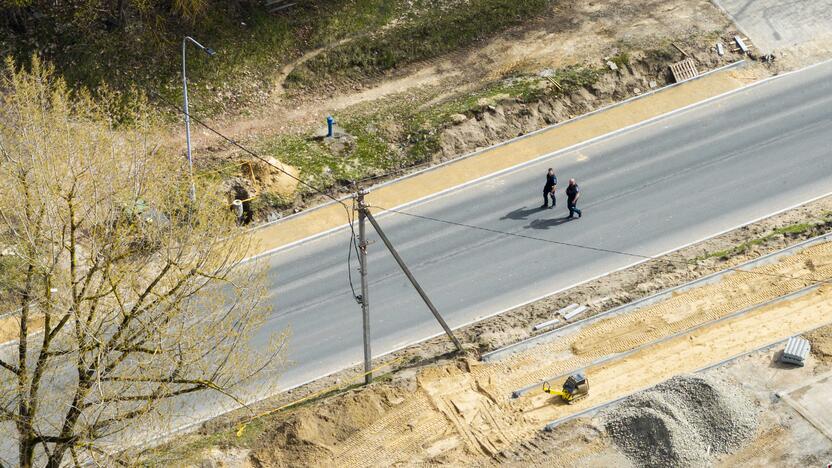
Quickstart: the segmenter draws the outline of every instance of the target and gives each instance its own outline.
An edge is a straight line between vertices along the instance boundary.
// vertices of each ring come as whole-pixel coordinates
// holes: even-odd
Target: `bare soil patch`
[[[805,337],[810,341],[813,355],[818,359],[828,364],[832,364],[832,324],[814,331]]]
[[[300,170],[303,180],[339,194],[350,190],[349,181],[369,179],[368,184],[410,172],[543,127],[669,83],[667,65],[687,55],[695,59],[701,72],[741,57],[729,51],[723,58],[717,55],[713,47],[717,40],[727,41],[736,32],[728,19],[708,1],[653,0],[648,2],[621,0],[606,2],[583,0],[576,2],[555,2],[517,27],[454,52],[378,74],[330,80],[312,90],[294,89],[288,94],[282,85],[292,71],[366,36],[345,39],[311,51],[277,71],[276,85],[267,103],[242,115],[217,119],[212,125],[235,139]],[[535,77],[546,86],[554,87],[538,74],[571,68],[607,70],[597,82],[563,90],[545,98],[493,93],[479,106],[476,98],[496,88],[518,88],[512,79]],[[311,164],[296,154],[310,151],[319,161],[331,151],[308,143],[297,144],[325,126],[325,116],[334,114],[337,121],[350,121],[348,130],[357,136],[358,148],[349,154],[332,154],[332,162]],[[193,139],[199,170],[209,170],[247,156],[209,132],[195,128]],[[257,204],[257,220],[272,219],[319,203],[325,199],[306,192],[292,200],[267,200]],[[446,113],[438,117],[449,105],[461,108],[463,118]],[[288,137],[295,139],[293,144],[273,144]],[[618,71],[608,70],[610,59],[619,65]],[[473,102],[460,106],[460,101],[473,98]],[[171,144],[181,144],[180,138],[173,138]]]
[[[278,466],[295,462],[324,463],[360,447],[379,434],[362,425],[367,421],[349,414],[366,412],[374,419],[372,427],[395,429],[399,442],[387,441],[415,461],[455,463],[465,460],[474,464],[518,463],[522,460],[563,459],[565,464],[578,466],[588,459],[615,462],[628,459],[611,442],[599,422],[579,426],[579,443],[563,447],[563,436],[550,434],[535,435],[541,424],[561,410],[538,398],[529,400],[535,410],[519,419],[504,401],[507,391],[526,381],[506,378],[504,370],[490,375],[475,359],[449,357],[450,345],[443,339],[434,339],[387,357],[406,359],[390,383],[378,382],[365,391],[351,391],[339,397],[325,399],[304,409],[270,417],[264,431],[254,432],[244,445],[256,458]],[[572,301],[589,305],[590,315],[764,254],[830,230],[826,217],[832,208],[832,200],[824,199],[677,252],[673,258],[697,259],[688,266],[654,260],[457,331],[466,343],[478,343],[478,350],[486,350],[531,335],[531,324],[550,318],[552,312]],[[643,323],[643,328],[606,341],[608,347],[577,346],[587,360],[621,349],[616,343],[648,338],[658,324]],[[352,369],[263,403],[261,408],[275,407],[280,401],[289,401],[336,382],[352,382],[359,370]],[[425,431],[424,440],[444,432],[448,419],[460,421],[455,427],[467,429],[420,448],[406,443],[415,435],[402,430],[403,420],[415,420],[409,431]],[[684,317],[704,309],[722,310],[714,304],[664,310],[665,326],[686,326]],[[807,253],[812,262],[796,259],[779,266],[795,274],[814,274],[824,262],[814,250]],[[233,433],[246,414],[230,415],[205,425],[201,434]],[[739,302],[744,295],[765,293],[765,281],[752,289],[741,287],[743,274],[737,273],[725,292]],[[534,358],[567,363],[571,358],[546,349]],[[178,441],[184,447],[203,436],[193,435]],[[511,361],[510,366],[525,375],[522,363]],[[812,224],[804,229],[782,229],[789,226]],[[240,441],[232,436],[227,443],[239,447]],[[543,377],[558,372],[550,367]],[[390,417],[389,426],[384,426],[385,417]],[[566,342],[566,351],[575,347]],[[749,245],[743,249],[734,249],[738,245]],[[700,302],[709,298],[698,294]],[[432,362],[439,365],[423,369]],[[528,361],[529,370],[536,365]],[[597,324],[605,328],[605,320]]]

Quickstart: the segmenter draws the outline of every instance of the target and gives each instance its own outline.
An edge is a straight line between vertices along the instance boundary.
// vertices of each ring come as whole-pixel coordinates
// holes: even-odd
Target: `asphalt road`
[[[661,254],[832,192],[832,62],[754,86],[631,129],[404,208],[407,212],[541,239],[530,239],[425,220],[374,209],[384,229],[451,326],[458,327],[643,260],[639,257]],[[292,333],[288,357],[293,363],[278,377],[265,375],[247,397],[253,399],[309,381],[362,361],[361,314],[346,279],[349,232],[345,229],[267,256],[274,310],[266,328],[253,338],[255,346],[266,342],[271,334],[289,326]],[[369,268],[373,352],[376,356],[441,333],[440,328],[374,233],[370,233]],[[171,423],[173,428],[204,420],[228,408],[228,402],[201,396],[189,401]],[[567,220],[563,189],[570,176],[580,181],[583,219]],[[554,167],[562,184],[556,209],[541,210],[544,175],[547,167]],[[564,246],[556,242],[566,242],[605,250]],[[628,252],[636,255],[611,254],[608,250]],[[0,444],[4,455],[14,448]]]
[[[832,62],[754,86],[647,124],[403,209],[411,213],[528,236],[650,256],[669,251],[832,192]],[[389,213],[378,219],[451,327],[458,327],[642,260],[636,257],[487,232]],[[267,332],[290,326],[293,334],[289,349],[294,365],[280,377],[280,388],[288,388],[361,361],[361,310],[351,296],[346,273],[348,233],[344,231],[275,254],[269,260],[274,308]],[[440,328],[374,233],[368,253],[373,354],[378,355],[440,333]],[[579,206],[585,211],[582,220],[563,220],[567,212],[561,187],[557,209],[540,210],[545,170],[553,166],[563,187],[570,176],[577,179],[583,193]]]
[[[715,0],[723,8],[751,39],[759,53],[768,53],[799,44],[819,40],[828,42],[832,34],[832,0]],[[734,47],[733,43],[728,47]]]

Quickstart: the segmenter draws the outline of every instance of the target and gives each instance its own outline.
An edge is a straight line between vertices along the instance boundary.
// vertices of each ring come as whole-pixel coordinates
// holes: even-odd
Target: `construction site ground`
[[[832,322],[829,309],[832,288],[822,287],[795,298],[786,299],[731,317],[735,313],[807,287],[808,278],[825,279],[832,275],[832,243],[824,243],[748,273],[730,273],[718,282],[680,293],[666,300],[617,317],[603,319],[574,329],[552,342],[536,346],[500,361],[484,363],[469,359],[421,370],[414,378],[415,389],[392,385],[376,390],[381,404],[387,407],[381,415],[342,440],[328,438],[324,431],[331,422],[324,419],[308,427],[302,418],[319,419],[314,410],[276,429],[273,435],[278,446],[255,453],[257,458],[269,464],[295,463],[284,450],[294,448],[293,437],[315,445],[315,458],[303,462],[349,466],[372,466],[436,461],[450,463],[486,462],[508,456],[514,446],[534,437],[548,423],[645,389],[677,375],[692,372]],[[584,369],[592,385],[589,396],[570,406],[537,388],[516,399],[511,398],[512,391],[550,379],[561,382],[567,373]],[[575,466],[584,465],[586,461],[575,460]],[[279,442],[286,435],[286,446]],[[356,411],[364,412],[359,402]]]
[[[790,406],[774,398],[772,392],[784,390],[808,376],[827,372],[832,354],[832,329],[811,335],[816,354],[803,369],[786,369],[772,362],[773,350],[754,351],[789,337],[830,324],[830,286],[820,286],[783,299],[832,274],[832,243],[821,243],[754,269],[755,273],[729,272],[720,281],[677,293],[662,301],[615,316],[583,321],[583,325],[568,325],[557,338],[495,362],[478,362],[475,352],[463,358],[449,357],[425,364],[425,359],[451,349],[441,338],[386,358],[397,362],[398,370],[369,387],[351,390],[255,420],[243,413],[206,425],[202,431],[148,457],[187,464],[199,460],[217,465],[256,463],[266,466],[346,464],[359,466],[428,463],[468,464],[525,463],[546,460],[576,464],[632,463],[604,431],[604,421],[615,414],[616,405],[563,424],[551,432],[540,432],[550,422],[574,415],[657,384],[673,376],[697,371],[731,358],[751,354],[704,373],[736,387],[757,407],[755,434],[730,454],[707,454],[714,463],[741,460],[756,464],[766,457],[791,462],[822,459],[830,451],[830,441]],[[533,324],[552,317],[553,311],[573,301],[591,307],[587,314],[576,318],[595,317],[612,307],[725,268],[829,230],[828,215],[832,200],[825,199],[681,251],[677,256],[694,260],[688,267],[657,261],[608,276],[601,282],[558,295],[460,331],[466,343],[483,340],[482,351],[529,336]],[[541,393],[538,387],[545,378],[559,386],[568,372],[584,368],[591,379],[591,396],[573,405],[560,404],[555,397]],[[348,373],[341,373],[316,388],[355,381]],[[316,390],[312,386],[282,396],[285,402]],[[529,386],[534,388],[515,400],[511,392]],[[792,438],[818,442],[795,447]],[[748,378],[733,377],[738,369],[747,369]],[[828,379],[812,384],[830,391]],[[747,448],[757,446],[772,447],[767,452]],[[241,421],[251,423],[238,433]]]
[[[733,317],[737,311],[800,289],[808,284],[805,279],[782,281],[764,275],[732,274],[714,290],[670,298],[663,309],[645,309],[577,331],[576,335],[544,344],[505,361],[489,364],[476,361],[476,355],[529,337],[534,324],[551,318],[554,311],[573,302],[589,307],[578,319],[595,316],[615,307],[729,267],[831,230],[832,199],[823,199],[675,252],[673,263],[662,259],[646,262],[456,331],[469,348],[471,355],[461,359],[450,354],[452,348],[443,337],[432,339],[376,360],[378,381],[367,388],[357,387],[361,371],[354,367],[205,424],[199,431],[143,455],[150,463],[213,466],[283,466],[340,464],[379,465],[434,463],[482,465],[554,461],[569,465],[624,465],[632,462],[606,433],[604,423],[617,404],[566,422],[551,432],[540,431],[545,424],[652,386],[672,376],[692,372],[734,357],[730,362],[699,373],[736,387],[758,408],[756,433],[731,454],[714,454],[710,461],[727,466],[771,462],[788,465],[828,463],[832,442],[793,407],[772,395],[800,379],[819,376],[830,369],[832,330],[828,325],[812,335],[815,354],[805,368],[785,369],[771,359],[777,348],[756,350],[786,337],[830,323],[829,286]],[[579,367],[588,369],[592,383],[591,398],[567,407],[535,390],[518,399],[509,399],[511,391],[557,376]],[[815,51],[796,48],[782,53],[774,68],[755,65],[749,72],[721,78],[726,90],[815,59]],[[288,237],[264,236],[263,250],[269,250],[343,223],[343,208],[339,214],[297,217],[309,225],[286,230]],[[827,246],[771,267],[790,275],[829,276],[832,260]],[[827,380],[820,379],[799,392],[807,408],[823,407],[823,396],[831,391]],[[429,192],[451,187],[471,178],[438,180]],[[273,409],[298,401],[302,402],[272,414]],[[372,89],[358,93],[377,98]],[[599,362],[620,352],[627,355]],[[409,195],[400,204],[423,195]]]

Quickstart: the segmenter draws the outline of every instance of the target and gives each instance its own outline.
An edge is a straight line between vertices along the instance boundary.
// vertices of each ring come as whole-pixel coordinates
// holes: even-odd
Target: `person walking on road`
[[[569,214],[568,218],[572,219],[574,214],[577,214],[578,218],[582,218],[582,211],[576,207],[577,202],[580,197],[580,191],[579,187],[574,178],[569,180],[569,184],[566,190],[567,200],[567,205],[569,210]]]
[[[557,178],[554,172],[553,168],[549,168],[547,172],[546,179],[546,183],[543,190],[543,194],[544,204],[539,208],[543,209],[548,207],[548,201],[551,197],[552,204],[551,208],[554,208],[556,204],[555,192],[557,183]]]

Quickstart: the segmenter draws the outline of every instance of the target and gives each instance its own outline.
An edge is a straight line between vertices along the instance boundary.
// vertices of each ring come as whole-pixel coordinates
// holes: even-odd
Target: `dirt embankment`
[[[438,158],[444,160],[489,146],[548,126],[672,83],[673,79],[669,69],[671,63],[685,58],[687,54],[695,59],[698,68],[703,72],[740,59],[739,55],[731,54],[721,57],[714,53],[711,42],[691,40],[684,46],[685,54],[670,46],[663,50],[643,50],[623,52],[615,57],[616,61],[607,60],[602,61],[604,69],[592,83],[582,86],[567,93],[544,97],[538,101],[526,102],[513,98],[497,99],[483,102],[486,106],[479,112],[457,116],[455,123],[441,132]],[[548,87],[561,87],[555,83],[549,83]]]
[[[317,464],[333,456],[335,447],[362,429],[368,427],[376,420],[403,403],[408,396],[407,392],[394,386],[383,386],[372,392],[355,392],[338,399],[338,405],[316,405],[296,411],[283,423],[267,431],[262,437],[272,441],[276,450],[264,449],[257,452],[259,462],[268,466],[308,466]]]
[[[451,464],[489,464],[516,459],[517,447],[534,440],[542,425],[642,390],[680,373],[689,372],[817,325],[829,323],[824,308],[832,295],[829,287],[780,303],[762,304],[832,274],[832,243],[823,243],[754,269],[754,273],[732,272],[716,282],[682,292],[632,312],[602,319],[571,330],[561,337],[494,363],[483,363],[467,357],[396,376],[393,381],[350,392],[276,418],[253,444],[250,459],[265,466],[316,465],[374,466],[386,464],[446,463]],[[637,465],[701,464],[736,448],[755,432],[755,411],[736,391],[707,380],[685,376],[638,395],[611,412],[601,432],[611,439]],[[515,400],[508,397],[511,391],[580,368],[586,369],[591,381],[590,397],[568,406],[536,389]],[[732,313],[754,305],[761,306],[741,316],[731,317]]]
[[[365,180],[369,184],[401,175],[551,125],[667,84],[670,80],[667,66],[689,54],[702,72],[742,57],[729,49],[721,58],[713,49],[716,40],[726,42],[737,31],[727,18],[709,1],[652,0],[648,2],[579,0],[574,2],[551,1],[539,17],[527,18],[521,25],[460,50],[391,70],[387,73],[325,87],[329,90],[286,95],[277,85],[268,104],[248,118],[214,123],[227,134],[298,169],[305,181],[336,194],[352,191],[351,180]],[[193,137],[200,169],[210,170],[224,162],[248,157],[216,136],[195,128]],[[321,203],[326,198],[302,191],[293,197],[261,198],[254,203],[255,220],[271,219]],[[312,142],[310,135],[322,128],[327,115],[334,115],[358,141],[354,151],[342,153]],[[556,91],[541,99],[509,93],[505,97],[488,93],[495,88],[516,90],[514,78],[534,79]],[[558,88],[547,80],[559,72],[575,68],[603,72],[596,82]],[[351,41],[347,40],[310,53],[307,59],[335,51]],[[289,66],[278,73],[278,83],[291,71]],[[481,107],[475,98],[489,94]],[[239,173],[240,182],[245,185],[247,173]],[[608,61],[618,67],[611,71]]]
[[[832,198],[825,198],[681,250],[671,255],[672,261],[657,259],[604,277],[458,330],[457,335],[463,342],[475,344],[481,351],[487,351],[532,335],[532,325],[552,318],[554,311],[574,302],[587,305],[589,310],[575,319],[582,319],[661,290],[681,284],[801,241],[830,231],[829,215],[832,211]],[[154,458],[169,463],[206,458],[206,453],[191,448],[193,443],[202,448],[205,435],[229,434],[219,459],[225,459],[236,450],[243,450],[248,456],[250,447],[286,452],[286,448],[272,444],[270,440],[285,438],[275,429],[267,429],[275,437],[259,438],[257,429],[251,428],[242,440],[235,436],[238,422],[249,417],[251,412],[231,413],[207,424],[197,433],[184,437],[176,443],[152,454]],[[447,359],[452,347],[444,337],[438,337],[400,351],[375,363],[404,359],[403,364],[397,364],[392,387],[409,394],[418,387],[415,375],[419,367]],[[533,450],[537,459],[545,459],[541,453],[557,454],[552,460],[579,459],[584,447],[574,453],[558,432],[541,434],[538,438],[521,442],[513,446],[501,463],[513,463],[512,453]],[[358,382],[361,370],[353,367],[295,390],[278,395],[253,407],[255,413],[272,409],[337,384]],[[602,443],[597,429],[582,427],[577,435],[591,447]],[[796,265],[791,273],[813,275],[825,264],[813,257],[811,264]],[[280,413],[264,421],[267,426],[274,428],[298,413]],[[627,466],[621,454],[607,453],[605,464]],[[330,408],[342,406],[340,396],[323,400],[322,404]],[[392,408],[405,404],[394,397],[381,406]],[[303,410],[306,414],[327,413],[316,405]],[[546,352],[538,356],[549,361],[553,354]],[[813,347],[817,353],[820,341],[813,341]],[[327,443],[324,453],[337,445]],[[302,454],[287,456],[285,462]],[[543,453],[530,444],[539,444]],[[285,434],[292,434],[292,430],[285,429]],[[287,435],[288,440],[297,436]]]

